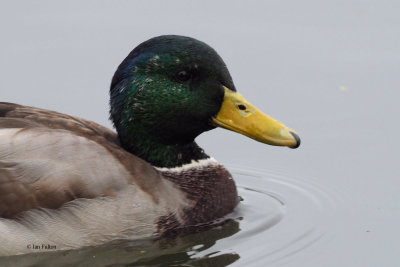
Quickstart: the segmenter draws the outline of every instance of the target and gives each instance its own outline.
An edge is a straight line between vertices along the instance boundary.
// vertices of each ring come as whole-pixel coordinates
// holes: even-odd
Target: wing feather
[[[37,208],[57,208],[70,201],[77,198],[91,198],[114,195],[128,184],[137,184],[144,191],[151,192],[151,187],[160,181],[158,174],[149,164],[129,153],[120,147],[116,133],[94,122],[51,111],[8,103],[0,103],[0,218],[14,218],[24,211]],[[143,175],[147,179],[142,179]]]

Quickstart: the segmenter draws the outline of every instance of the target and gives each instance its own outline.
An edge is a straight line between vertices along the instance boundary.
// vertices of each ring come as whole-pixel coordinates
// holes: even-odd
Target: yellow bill
[[[247,101],[244,98],[241,94],[232,91],[224,86],[225,92],[224,100],[221,108],[216,117],[212,119],[213,123],[217,126],[221,127],[240,133],[258,141],[266,144],[278,146],[287,146],[291,148],[297,148],[300,144],[300,139],[296,132],[280,122],[265,114],[259,110]]]

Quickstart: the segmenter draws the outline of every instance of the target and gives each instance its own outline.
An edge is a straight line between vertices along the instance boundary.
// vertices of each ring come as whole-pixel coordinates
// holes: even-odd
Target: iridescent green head
[[[224,96],[224,90],[223,85],[235,91],[235,87],[225,64],[216,51],[206,44],[192,38],[180,36],[169,35],[152,38],[136,47],[119,66],[113,78],[111,86],[111,117],[119,134],[122,145],[127,149],[156,165],[160,163],[153,159],[149,159],[146,150],[168,146],[184,145],[192,143],[198,134],[216,127],[211,124],[211,120],[219,112]]]

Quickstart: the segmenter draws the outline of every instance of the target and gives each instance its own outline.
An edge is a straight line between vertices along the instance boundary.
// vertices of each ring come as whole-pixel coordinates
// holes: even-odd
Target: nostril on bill
[[[241,110],[246,110],[247,109],[245,105],[240,104],[239,106],[238,104],[238,108]]]

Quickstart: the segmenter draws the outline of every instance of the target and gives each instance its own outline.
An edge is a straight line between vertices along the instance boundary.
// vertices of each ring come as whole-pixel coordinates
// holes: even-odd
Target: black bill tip
[[[295,149],[299,147],[301,143],[300,137],[295,133],[291,131],[290,130],[290,134],[294,137],[296,141],[296,145],[289,148]]]

